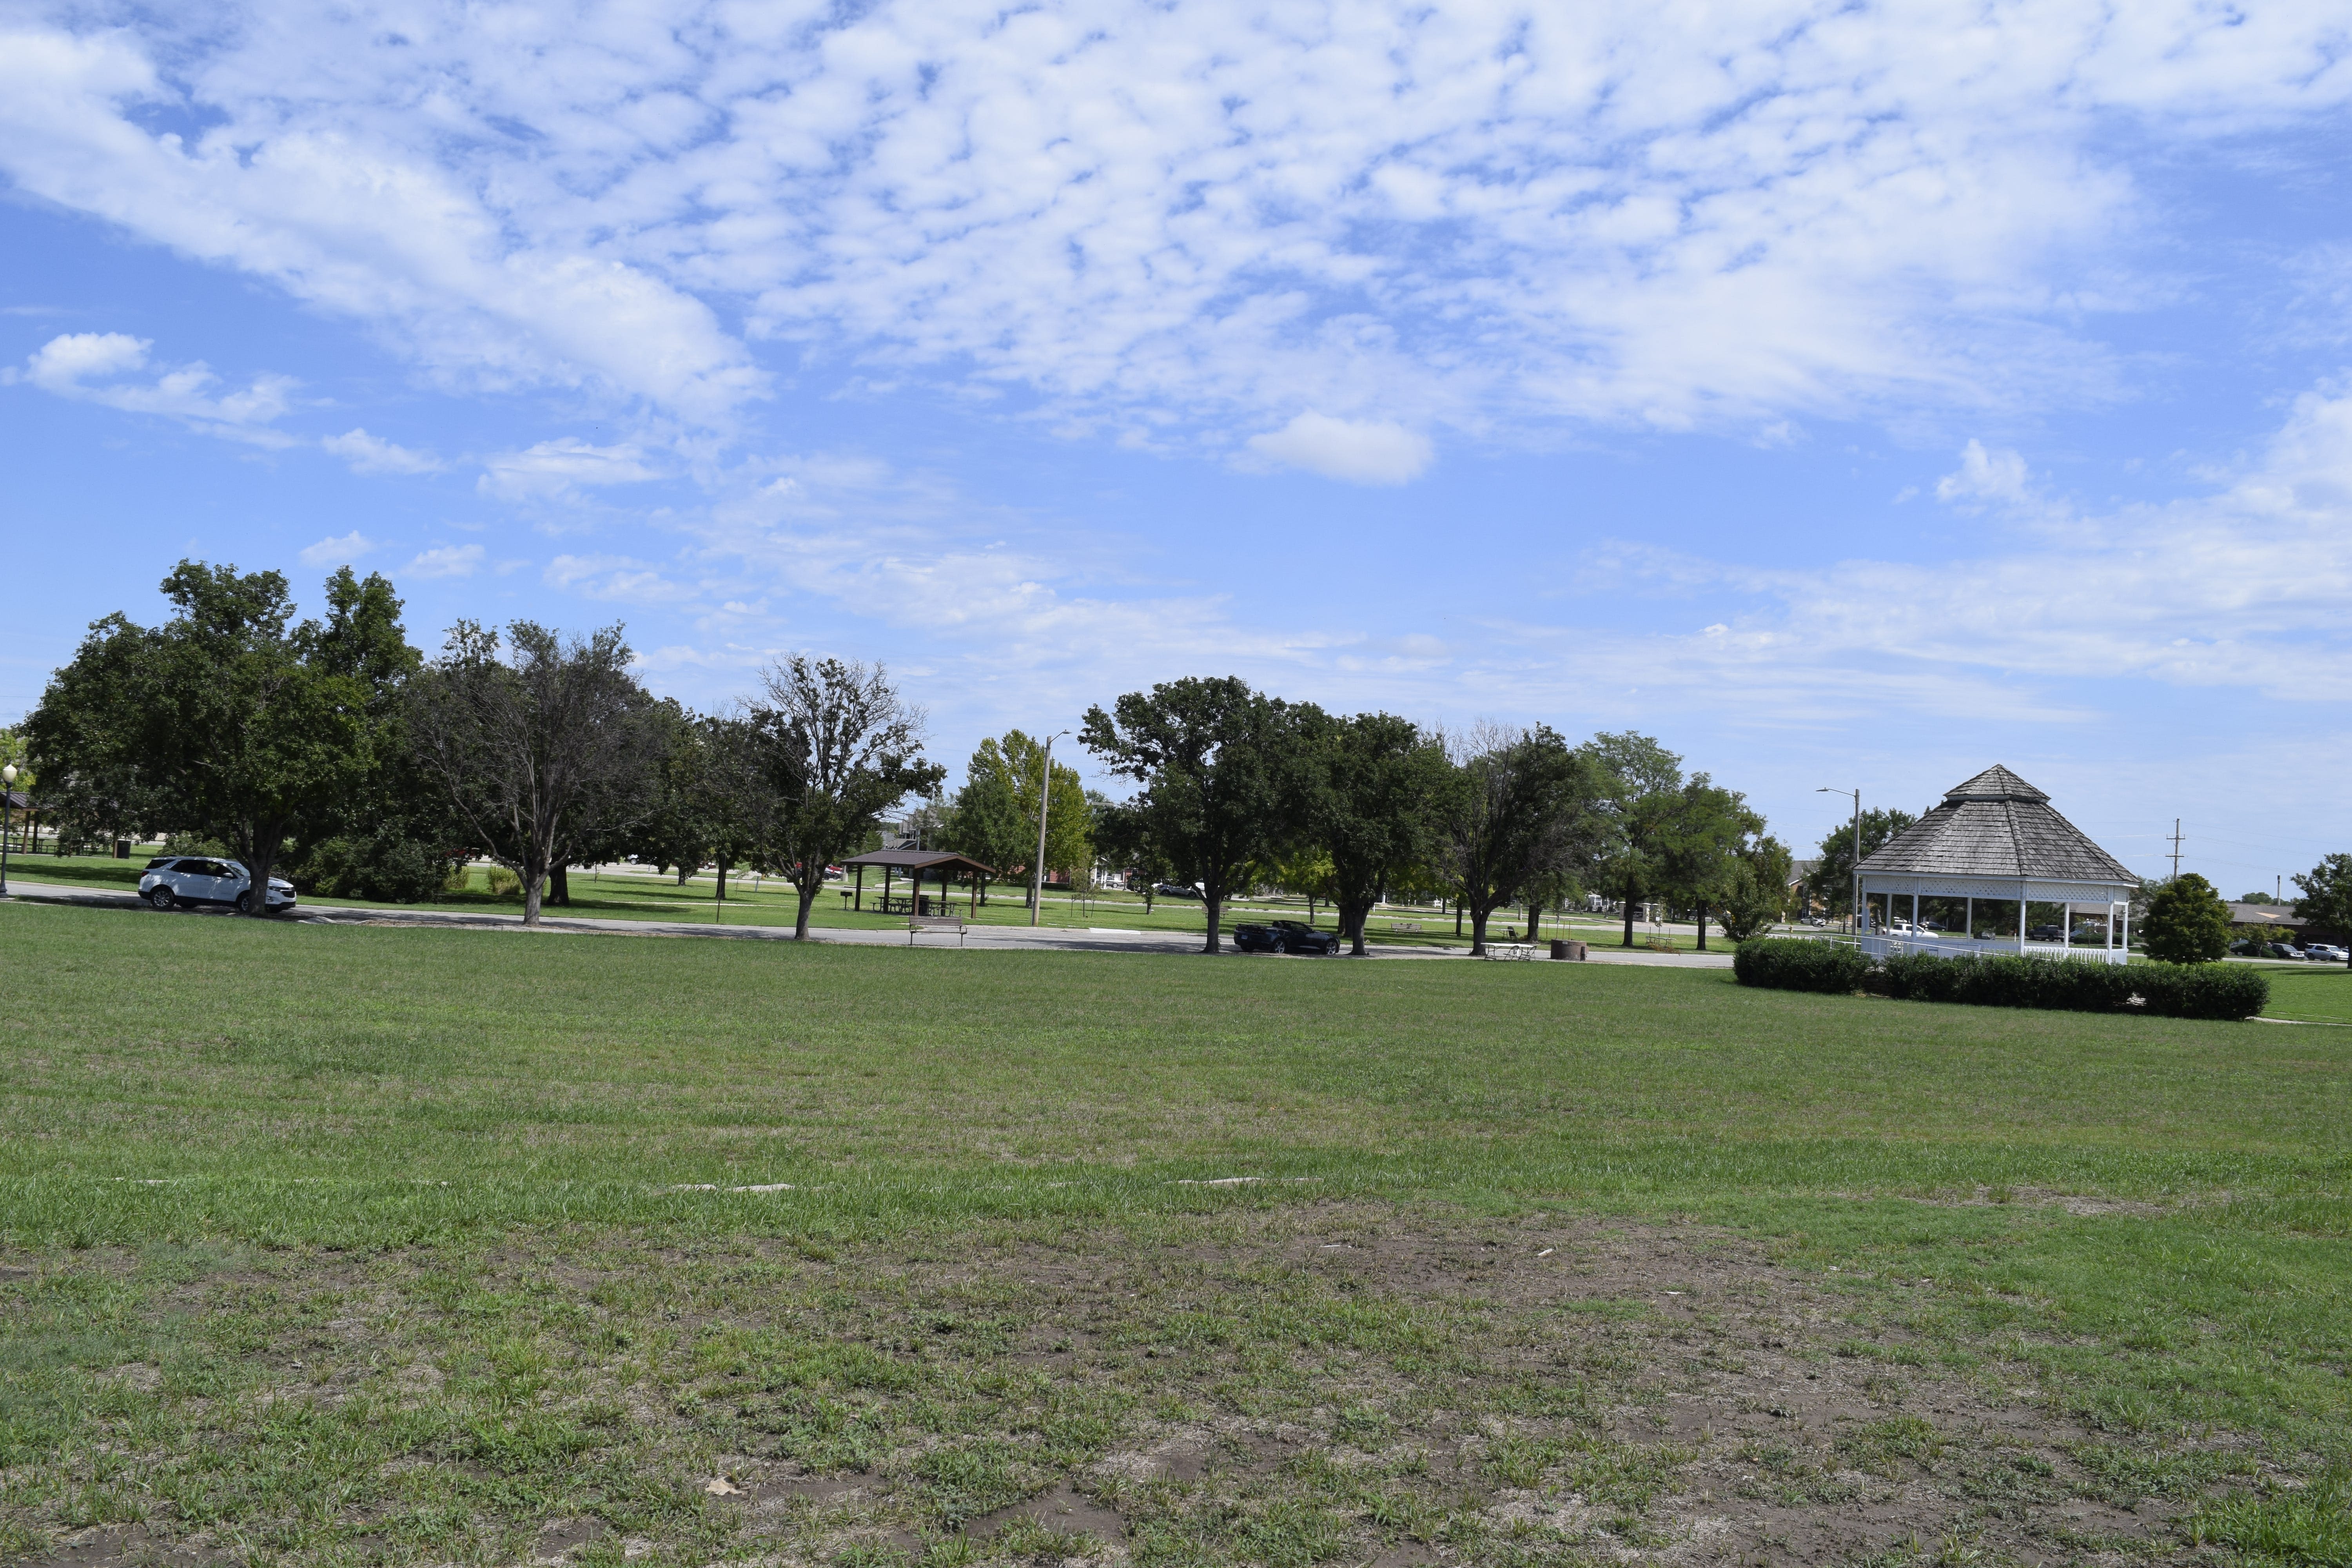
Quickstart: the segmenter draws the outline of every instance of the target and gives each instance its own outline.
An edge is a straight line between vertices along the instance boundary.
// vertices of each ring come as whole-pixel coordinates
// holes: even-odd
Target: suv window
[[[143,868],[148,871],[154,871],[171,868],[173,863],[170,857],[152,858]]]

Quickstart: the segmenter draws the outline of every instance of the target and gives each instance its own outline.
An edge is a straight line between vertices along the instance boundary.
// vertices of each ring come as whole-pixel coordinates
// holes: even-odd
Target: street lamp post
[[[1041,767],[1041,796],[1036,855],[1033,866],[1032,910],[1030,924],[1034,929],[1039,925],[1042,907],[1043,858],[1045,847],[1048,807],[1050,800],[1050,756],[1053,741],[1071,733],[1066,729],[1049,736],[1045,740]]]
[[[1862,859],[1862,828],[1860,816],[1860,790],[1858,786],[1850,791],[1824,786],[1815,792],[1851,795],[1853,802],[1853,854],[1852,903],[1850,914],[1855,933],[1859,936],[1862,908],[1859,882],[1859,870]]]
[[[0,899],[7,896],[6,870],[10,828],[9,814],[13,805],[13,785],[17,776],[17,768],[12,763],[0,766]]]

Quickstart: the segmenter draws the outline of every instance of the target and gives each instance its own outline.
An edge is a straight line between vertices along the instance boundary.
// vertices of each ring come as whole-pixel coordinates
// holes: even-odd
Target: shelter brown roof
[[[1944,800],[1862,863],[1864,874],[2009,878],[2137,884],[2138,878],[2053,809],[2047,795],[1998,764],[1948,791]]]
[[[880,850],[851,858],[841,863],[845,867],[872,866],[901,870],[932,870],[947,865],[954,865],[991,878],[998,874],[994,869],[954,851]]]

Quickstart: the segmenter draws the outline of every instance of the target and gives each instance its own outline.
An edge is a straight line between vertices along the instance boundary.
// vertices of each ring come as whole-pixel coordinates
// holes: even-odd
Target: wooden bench
[[[959,936],[959,946],[963,945],[967,924],[961,917],[949,916],[908,916],[907,921],[910,946],[914,944],[916,934],[927,931],[952,931]]]
[[[1483,955],[1486,959],[1499,961],[1505,960],[1531,961],[1536,957],[1536,947],[1531,943],[1489,942]]]

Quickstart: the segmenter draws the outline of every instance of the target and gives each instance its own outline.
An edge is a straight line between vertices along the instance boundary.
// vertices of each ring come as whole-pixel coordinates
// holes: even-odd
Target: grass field
[[[548,916],[776,927],[794,924],[798,897],[784,883],[745,874],[730,875],[726,900],[717,900],[716,876],[705,871],[681,884],[674,875],[632,870],[573,875],[570,905],[547,907]],[[1049,891],[1042,900],[1040,925],[1067,930],[1093,927],[1190,933],[1205,931],[1205,910],[1198,902],[1159,899],[1148,910],[1142,898],[1121,889],[1076,895]],[[126,861],[98,856],[19,858],[14,864],[19,880],[135,889],[147,853]],[[1400,906],[1379,910],[1369,921],[1369,940],[1392,945],[1466,949],[1467,936],[1454,936],[1453,915]],[[1275,895],[1229,903],[1225,924],[1265,918],[1308,919],[1326,931],[1337,922],[1328,901],[1310,910],[1304,899]],[[819,928],[902,929],[904,919],[847,907],[845,885],[834,884],[815,901],[811,921]],[[476,867],[467,889],[409,910],[520,912],[519,894],[491,895],[486,869]],[[953,910],[979,925],[1028,925],[1024,889],[996,887],[984,907],[958,902]],[[1612,944],[1622,941],[1622,926],[1600,916],[1554,917],[1545,921],[1545,937],[1567,935]],[[1688,952],[1697,945],[1694,932],[1636,925],[1636,944]],[[1498,910],[1490,926],[1496,940],[1524,929],[1525,910]],[[362,900],[308,897],[304,902],[320,907],[377,907]],[[869,902],[883,890],[879,877],[871,877],[866,890]],[[1716,930],[1710,945],[1719,951],[1731,944]]]
[[[1970,1009],[1740,990],[1725,974],[1591,966],[1353,963],[758,944],[163,919],[136,913],[0,905],[0,1553],[33,1562],[131,1562],[185,1548],[256,1563],[1244,1563],[2200,1559],[2352,1563],[2342,1482],[2352,1405],[2352,1031]],[[2334,974],[2281,978],[2273,1010],[2341,1008]]]

